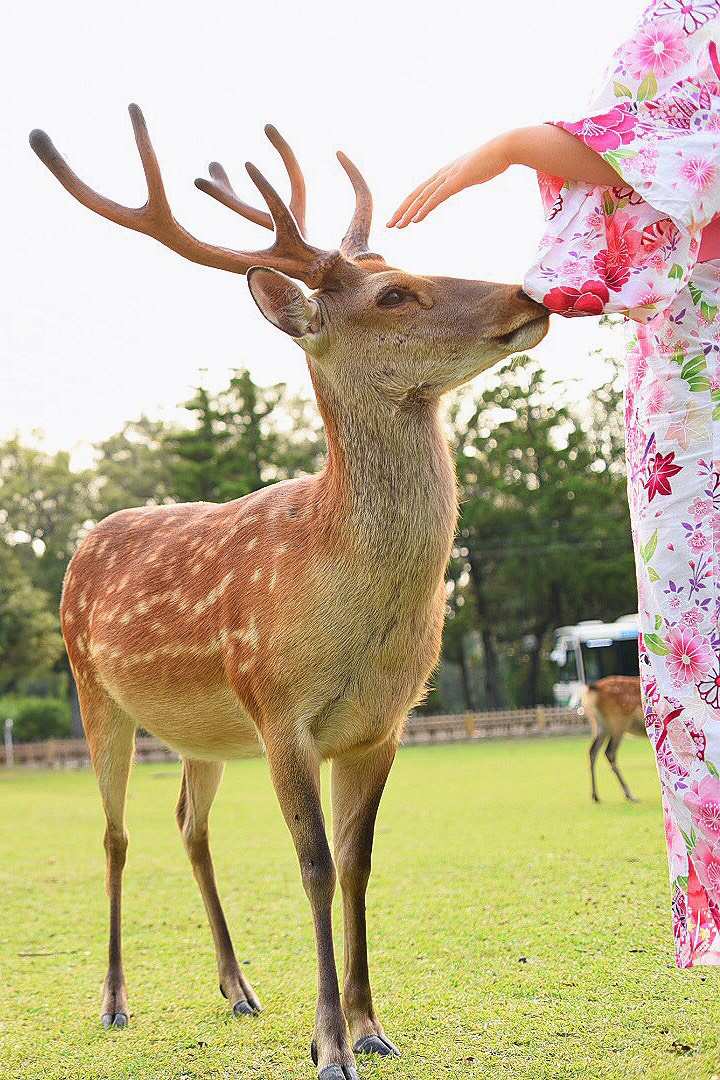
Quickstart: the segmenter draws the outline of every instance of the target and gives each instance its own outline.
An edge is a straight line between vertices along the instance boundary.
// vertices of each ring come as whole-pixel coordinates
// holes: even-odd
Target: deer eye
[[[398,306],[412,295],[398,288],[390,288],[381,293],[377,299],[377,305],[383,307],[391,307]]]

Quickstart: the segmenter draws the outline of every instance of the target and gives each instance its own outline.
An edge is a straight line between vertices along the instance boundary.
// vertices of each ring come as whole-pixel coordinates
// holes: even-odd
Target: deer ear
[[[307,297],[293,280],[278,271],[262,267],[253,267],[248,270],[247,279],[250,292],[259,309],[268,321],[294,338],[302,338],[319,331],[321,322],[319,307],[315,301]]]

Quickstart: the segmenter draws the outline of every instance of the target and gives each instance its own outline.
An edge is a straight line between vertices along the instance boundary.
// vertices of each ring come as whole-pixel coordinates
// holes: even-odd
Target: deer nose
[[[522,287],[518,287],[514,294],[514,298],[525,306],[529,304],[544,311],[543,306],[529,296]]]

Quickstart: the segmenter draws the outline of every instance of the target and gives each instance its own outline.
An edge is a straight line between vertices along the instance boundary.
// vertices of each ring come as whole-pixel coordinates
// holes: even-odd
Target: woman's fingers
[[[446,182],[445,177],[441,175],[433,181],[428,183],[417,196],[409,205],[397,223],[397,228],[404,228],[412,221],[416,220],[416,216],[419,210],[426,204],[428,200],[433,194],[437,190]]]
[[[416,211],[411,220],[415,223],[421,222],[428,214],[444,201],[451,197],[456,191],[455,187],[445,180],[429,194],[429,196]]]
[[[514,160],[507,139],[498,137],[446,165],[429,179],[415,189],[403,202],[388,222],[388,227],[404,228],[412,222],[421,222],[440,204],[453,195],[472,185],[483,184],[506,170]]]
[[[410,206],[427,187],[435,182],[444,170],[439,170],[429,178],[420,183],[403,201],[387,223],[387,227],[391,228],[395,226],[404,215]]]

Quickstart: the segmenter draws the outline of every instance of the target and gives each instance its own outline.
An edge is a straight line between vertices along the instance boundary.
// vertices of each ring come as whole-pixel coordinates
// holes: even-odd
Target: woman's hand
[[[387,223],[389,227],[405,228],[410,222],[420,222],[437,206],[454,194],[470,186],[484,183],[502,173],[512,164],[523,164],[537,171],[568,180],[578,180],[593,186],[612,186],[618,183],[618,173],[595,150],[588,147],[576,136],[551,123],[512,130],[502,134],[446,166],[420,185],[406,198]]]
[[[473,185],[484,183],[504,172],[511,163],[506,136],[501,135],[442,168],[421,184],[404,200],[387,223],[388,227],[404,228],[411,222],[420,222],[436,207],[451,196]]]

